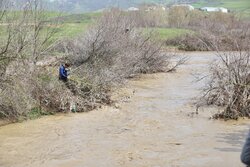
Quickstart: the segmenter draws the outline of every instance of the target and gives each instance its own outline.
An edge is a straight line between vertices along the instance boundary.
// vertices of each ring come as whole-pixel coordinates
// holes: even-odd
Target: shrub
[[[179,28],[187,26],[189,21],[189,14],[191,13],[188,8],[179,6],[175,6],[171,8],[170,9],[168,15],[169,13],[169,24],[171,27],[175,27]]]
[[[226,120],[231,119],[237,119],[240,117],[246,117],[250,118],[250,53],[248,49],[248,51],[232,52],[228,52],[222,53],[218,52],[218,60],[211,66],[210,73],[211,73],[209,81],[204,91],[204,99],[208,105],[213,105],[222,106],[225,108],[223,112],[214,115],[215,120],[221,118]]]
[[[99,20],[95,26],[82,36],[72,40],[65,41],[58,49],[66,53],[69,60],[74,66],[72,73],[72,78],[77,84],[71,85],[77,87],[76,94],[86,97],[86,99],[94,99],[98,103],[110,103],[110,96],[108,92],[119,85],[123,84],[126,79],[138,73],[150,73],[167,71],[170,67],[170,59],[172,55],[167,55],[161,51],[162,44],[153,38],[154,33],[150,32],[146,34],[135,27],[136,25],[132,17],[131,17],[118,10],[111,10],[110,12],[106,12],[103,17]]]
[[[177,24],[181,26],[174,26],[185,28],[192,29],[195,33],[182,36],[172,39],[166,40],[166,44],[169,45],[178,46],[178,48],[182,50],[193,51],[218,51],[216,50],[225,51],[235,51],[239,50],[239,44],[241,47],[241,49],[248,49],[248,42],[250,39],[250,29],[249,31],[250,24],[246,20],[242,20],[238,18],[232,14],[225,14],[220,12],[210,13],[205,14],[201,12],[197,11],[191,11],[186,16],[186,20],[181,24]],[[193,14],[197,13],[197,15]]]
[[[43,56],[48,55],[49,49],[53,44],[50,40],[55,33],[55,29],[51,28],[49,23],[45,23],[46,13],[42,7],[42,2],[38,0],[28,0],[24,5],[14,6],[8,1],[3,0],[0,4],[1,9],[0,16],[0,21],[7,25],[1,28],[2,33],[0,43],[0,72],[1,76],[0,81],[0,116],[12,120],[17,120],[20,115],[25,115],[34,107],[36,107],[37,101],[32,97],[32,92],[36,87],[35,79],[37,71],[36,62]],[[12,11],[18,9],[21,7],[19,12]]]

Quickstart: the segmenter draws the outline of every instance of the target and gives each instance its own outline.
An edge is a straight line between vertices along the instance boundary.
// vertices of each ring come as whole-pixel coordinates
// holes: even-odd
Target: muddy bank
[[[249,125],[248,120],[234,121],[227,122],[210,120],[208,118],[218,109],[214,108],[201,109],[198,115],[193,113],[196,107],[192,105],[195,97],[200,93],[199,89],[203,86],[203,82],[196,83],[194,80],[196,72],[206,73],[208,70],[208,63],[214,59],[213,53],[197,53],[187,53],[190,58],[189,63],[180,68],[177,73],[145,75],[142,78],[131,81],[127,87],[136,93],[125,103],[120,103],[118,109],[108,107],[88,113],[51,116],[32,121],[0,127],[0,167],[7,167],[90,167],[110,167],[115,166],[128,167],[132,166],[141,167],[169,167],[184,167],[188,166],[195,167],[217,167],[226,166],[239,167],[243,166],[240,162],[239,156]]]

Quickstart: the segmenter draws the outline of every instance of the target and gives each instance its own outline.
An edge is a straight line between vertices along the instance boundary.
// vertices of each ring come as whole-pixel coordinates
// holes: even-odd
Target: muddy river
[[[200,109],[199,114],[191,114],[196,111],[193,102],[195,97],[200,94],[200,89],[205,82],[194,82],[196,72],[205,73],[208,71],[208,63],[214,59],[213,53],[190,53],[185,54],[190,58],[187,64],[179,68],[176,73],[167,73],[149,75],[145,75],[128,83],[128,89],[135,92],[133,96],[125,102],[119,103],[119,108],[105,107],[101,109],[87,113],[77,114],[69,114],[44,117],[40,119],[0,127],[0,167],[218,167],[243,167],[240,161],[240,154],[249,126],[249,120],[233,121],[217,121],[207,119],[218,109],[214,108]]]

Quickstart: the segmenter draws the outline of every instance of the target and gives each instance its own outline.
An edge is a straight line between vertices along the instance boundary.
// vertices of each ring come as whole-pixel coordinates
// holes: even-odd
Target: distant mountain
[[[229,0],[43,0],[47,5],[47,9],[52,10],[58,10],[66,12],[79,13],[95,11],[104,9],[110,7],[117,7],[125,9],[133,6],[135,7],[143,3],[150,3],[167,5],[172,4],[191,4],[195,6],[195,7],[214,6],[226,7],[233,10],[249,10],[250,12],[250,0],[239,0],[235,1]],[[24,4],[22,3],[28,0],[26,0],[9,0],[15,2],[15,4]]]
[[[51,9],[58,9],[69,12],[86,12],[99,10],[110,7],[114,7],[127,8],[133,6],[137,6],[142,3],[158,3],[165,4],[170,2],[173,0],[46,0],[51,4],[49,5]]]
[[[85,12],[94,11],[109,7],[114,6],[128,7],[131,3],[127,2],[132,0],[49,0],[50,2],[50,8],[54,9],[58,9],[63,11],[72,12]]]

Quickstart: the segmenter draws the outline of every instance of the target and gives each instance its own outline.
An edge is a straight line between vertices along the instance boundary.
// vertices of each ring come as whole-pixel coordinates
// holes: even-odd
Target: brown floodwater
[[[0,127],[0,167],[218,167],[243,167],[240,161],[240,154],[249,126],[249,121],[247,120],[225,122],[207,119],[219,109],[213,108],[201,108],[198,114],[191,114],[196,111],[193,103],[196,96],[200,94],[200,89],[204,84],[204,82],[195,82],[195,76],[199,73],[204,74],[208,72],[208,63],[214,59],[213,53],[185,53],[190,58],[187,64],[179,68],[176,73],[164,73],[148,75],[144,75],[139,79],[135,79],[129,82],[125,91],[130,91],[135,92],[131,98],[123,100],[128,102],[119,102],[119,108],[105,107],[88,113],[76,114],[68,114],[44,117],[40,119]]]

